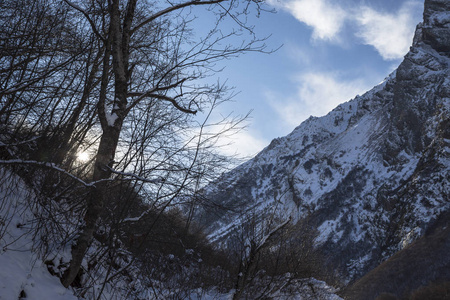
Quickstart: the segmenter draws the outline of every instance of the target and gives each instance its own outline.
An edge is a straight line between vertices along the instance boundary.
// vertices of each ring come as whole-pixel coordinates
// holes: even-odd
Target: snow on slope
[[[20,177],[5,169],[0,168],[0,300],[18,300],[22,299],[37,300],[115,299],[171,299],[179,299],[181,293],[186,295],[185,299],[198,300],[228,300],[233,298],[233,290],[226,292],[220,292],[213,288],[205,289],[199,288],[180,293],[169,283],[161,282],[139,276],[139,268],[134,269],[133,283],[120,277],[112,283],[105,286],[101,295],[97,292],[102,289],[102,283],[107,273],[106,267],[90,273],[88,283],[93,285],[76,298],[71,289],[64,288],[57,276],[52,276],[42,259],[41,254],[37,245],[41,239],[41,233],[38,228],[36,221],[37,198],[31,189],[24,183]],[[293,282],[288,286],[291,288],[274,292],[273,297],[282,300],[292,299],[297,300],[310,299],[313,295],[325,300],[338,300],[343,299],[334,294],[336,290],[325,283],[312,278]],[[53,263],[70,261],[70,249],[60,249],[48,256]],[[99,251],[100,247],[95,241],[89,252]],[[147,281],[152,281],[152,285],[146,285]],[[54,270],[59,266],[54,265]]]
[[[317,229],[316,243],[335,266],[351,279],[363,274],[422,234],[425,230],[441,212],[450,209],[450,162],[449,151],[450,125],[450,53],[450,40],[444,38],[450,36],[450,3],[439,0],[426,0],[424,24],[418,26],[413,45],[399,68],[382,83],[363,95],[339,106],[322,118],[311,117],[300,125],[288,136],[276,139],[253,159],[226,174],[213,185],[207,187],[204,195],[228,210],[206,211],[202,217],[209,230],[210,241],[226,244],[235,231],[239,231],[251,216],[259,223],[274,215],[282,222],[291,216],[294,220],[308,219],[311,226]]]
[[[0,210],[0,226],[1,230],[0,235],[0,298],[5,300],[20,299],[40,300],[44,299],[61,300],[75,300],[77,299],[70,290],[64,288],[57,277],[51,276],[46,266],[43,262],[37,255],[33,246],[34,232],[28,230],[31,226],[30,222],[34,219],[31,209],[27,200],[34,196],[18,176],[13,175],[5,170],[0,170]]]

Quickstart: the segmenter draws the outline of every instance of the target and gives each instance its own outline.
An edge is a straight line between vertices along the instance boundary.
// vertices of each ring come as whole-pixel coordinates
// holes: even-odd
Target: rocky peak
[[[428,44],[432,46],[436,51],[441,52],[450,58],[450,0],[425,0],[424,18],[423,29],[423,41]]]

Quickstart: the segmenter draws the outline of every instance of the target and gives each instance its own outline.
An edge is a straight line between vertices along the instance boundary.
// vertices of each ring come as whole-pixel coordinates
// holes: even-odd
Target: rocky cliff
[[[280,222],[290,217],[296,222],[306,219],[316,233],[315,240],[316,248],[324,253],[329,263],[348,280],[356,279],[421,236],[441,213],[450,210],[450,0],[425,0],[424,22],[418,25],[412,47],[398,68],[382,83],[366,93],[340,105],[324,117],[310,117],[287,136],[276,139],[254,158],[228,173],[205,189],[205,196],[216,204],[216,209],[203,210],[202,221],[206,226],[211,241],[223,244],[253,216],[253,221],[260,222],[266,218],[275,216]]]

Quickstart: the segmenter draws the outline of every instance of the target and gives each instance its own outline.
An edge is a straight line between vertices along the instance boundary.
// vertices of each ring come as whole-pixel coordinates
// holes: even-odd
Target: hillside
[[[415,290],[435,282],[438,283],[449,282],[450,274],[450,258],[448,254],[450,247],[450,216],[448,213],[443,215],[431,225],[428,231],[419,239],[401,251],[395,254],[348,288],[344,294],[344,299],[355,299],[368,300],[375,299],[383,293],[388,293],[396,296],[400,298]]]
[[[356,279],[423,235],[435,219],[450,209],[449,195],[450,169],[450,1],[426,0],[423,23],[418,25],[412,47],[398,68],[382,83],[366,93],[340,105],[324,117],[310,117],[287,136],[276,139],[254,158],[226,174],[215,183],[206,188],[203,196],[217,205],[200,215],[209,233],[210,240],[225,246],[249,221],[263,224],[264,220],[275,218],[282,222],[290,217],[297,222],[306,220],[314,234],[316,247],[327,259],[326,264],[331,265],[348,281]]]

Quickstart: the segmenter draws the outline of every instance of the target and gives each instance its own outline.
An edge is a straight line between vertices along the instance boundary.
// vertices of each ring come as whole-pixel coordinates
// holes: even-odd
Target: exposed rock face
[[[424,23],[424,28],[423,32],[424,42],[432,46],[435,50],[440,52],[444,52],[444,55],[449,56],[450,54],[450,35],[449,31],[450,27],[450,19],[448,15],[450,8],[450,1],[446,0],[425,0]]]
[[[317,230],[316,242],[317,248],[323,251],[329,262],[349,280],[357,278],[422,235],[436,217],[450,209],[450,58],[450,0],[426,0],[425,4],[424,23],[417,28],[413,46],[397,70],[381,84],[365,94],[339,106],[324,117],[308,119],[287,136],[275,140],[253,159],[225,175],[214,185],[208,187],[204,195],[222,206],[233,208],[228,211],[221,210],[205,212],[203,222],[208,225],[211,240],[225,243],[249,218],[250,213],[258,221],[275,214],[280,221],[290,216],[296,221],[308,218],[310,226]]]

